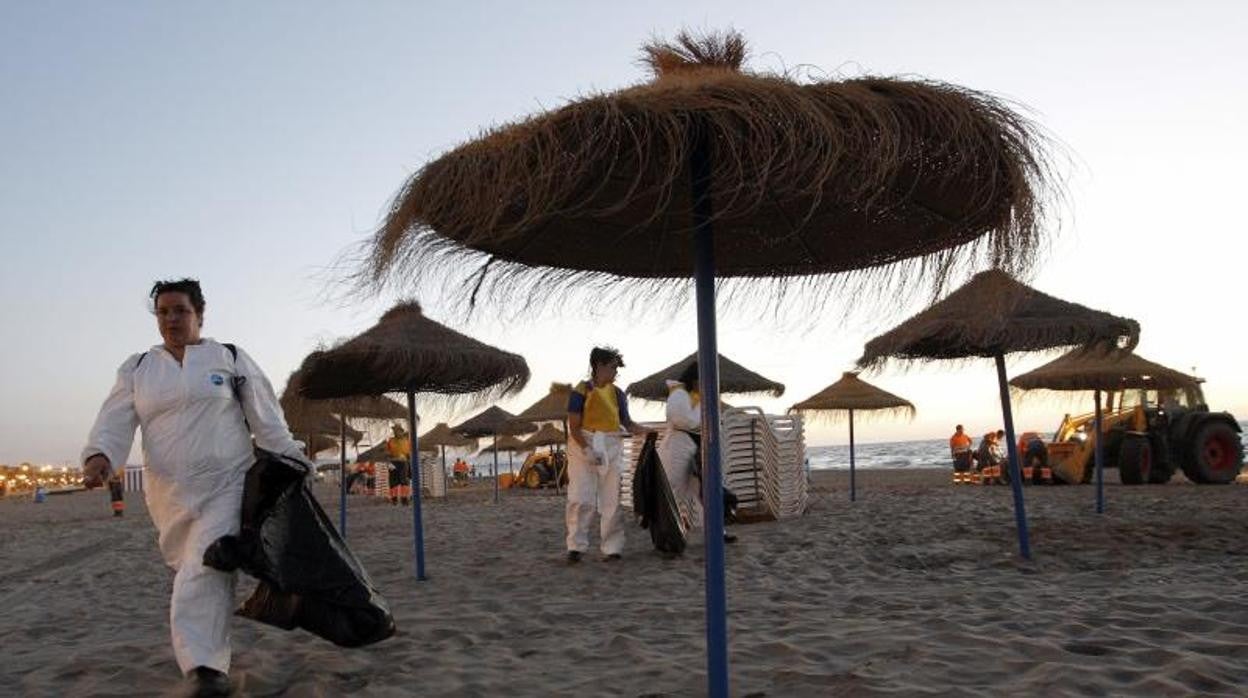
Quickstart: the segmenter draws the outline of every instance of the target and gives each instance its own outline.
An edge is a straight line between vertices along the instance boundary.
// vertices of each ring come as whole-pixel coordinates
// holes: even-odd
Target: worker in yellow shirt
[[[625,433],[641,435],[649,431],[630,420],[625,393],[614,384],[618,369],[624,365],[620,352],[610,347],[595,347],[590,354],[590,380],[580,383],[570,394],[568,406],[568,474],[566,521],[567,531],[566,542],[568,563],[577,563],[588,550],[590,529],[595,512],[600,516],[600,548],[606,561],[620,560],[625,541],[619,508],[620,480],[623,469],[623,437]]]

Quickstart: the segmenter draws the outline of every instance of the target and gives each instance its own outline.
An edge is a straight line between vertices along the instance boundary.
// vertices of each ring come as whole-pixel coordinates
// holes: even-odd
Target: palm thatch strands
[[[1137,322],[1055,298],[1021,283],[999,270],[990,270],[976,275],[966,284],[888,332],[868,342],[858,366],[879,366],[891,359],[915,362],[983,357],[995,359],[1005,431],[1020,555],[1031,558],[1016,441],[1004,359],[1010,353],[1048,350],[1071,346],[1134,347],[1138,340],[1139,326]]]
[[[784,394],[785,386],[748,369],[719,353],[719,391],[721,395],[736,394],[766,393],[775,398]],[[669,392],[665,380],[676,380],[686,367],[697,360],[697,351],[683,359],[648,376],[629,384],[625,392],[630,396],[652,401],[666,402]]]
[[[854,414],[856,410],[890,414],[901,414],[911,418],[916,414],[913,404],[906,400],[861,380],[856,372],[844,372],[839,380],[811,397],[792,406],[788,412],[800,414],[808,418],[823,418],[832,419],[844,412],[848,418],[850,459],[850,501],[856,501],[855,447],[854,438]]]
[[[522,356],[497,349],[455,331],[425,317],[419,303],[403,302],[389,309],[373,327],[329,350],[314,352],[305,358],[300,369],[299,396],[312,399],[331,399],[396,392],[406,392],[408,429],[412,441],[409,455],[411,476],[415,564],[416,579],[425,580],[424,550],[415,393],[435,393],[447,402],[495,397],[520,391],[529,380],[529,369]],[[346,535],[346,498],[344,489],[341,502],[341,534]]]
[[[530,423],[516,420],[514,415],[496,406],[492,406],[457,426],[452,427],[452,431],[463,436],[481,438],[492,435],[494,444],[492,470],[494,482],[494,503],[499,502],[498,463],[498,453],[497,446],[500,436],[525,434],[537,431],[537,427]]]
[[[886,281],[912,290],[929,282],[934,292],[959,267],[986,262],[1020,272],[1028,268],[1043,239],[1050,162],[1036,128],[995,97],[937,82],[876,78],[800,82],[792,76],[751,73],[741,69],[748,50],[739,34],[694,37],[681,33],[674,43],[646,46],[645,57],[655,75],[650,83],[586,98],[493,131],[427,164],[408,180],[370,243],[356,281],[372,287],[408,280],[442,279],[444,292],[472,308],[480,295],[506,303],[544,303],[578,293],[641,304],[666,296],[684,299],[692,273],[698,313],[700,378],[704,409],[708,694],[728,695],[726,607],[719,452],[719,390],[714,303],[716,274],[737,280],[752,300],[769,296],[779,308],[786,297],[826,299],[835,288],[858,283],[857,308],[891,297]],[[823,293],[784,295],[787,290],[813,290]]]
[[[1131,389],[1163,390],[1198,386],[1199,381],[1194,377],[1147,360],[1128,350],[1095,350],[1077,349],[1035,369],[1012,379],[1009,385],[1026,390],[1094,391],[1094,427],[1096,436],[1094,444],[1094,464],[1096,476],[1096,513],[1104,513],[1102,405],[1102,391],[1119,391]]]

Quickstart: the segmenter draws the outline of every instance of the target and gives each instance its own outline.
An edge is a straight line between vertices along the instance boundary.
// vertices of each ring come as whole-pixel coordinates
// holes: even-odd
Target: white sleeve
[[[259,366],[240,348],[236,347],[236,374],[246,378],[239,389],[239,396],[244,413],[257,446],[265,450],[294,458],[305,463],[309,462],[303,453],[304,445],[294,439],[287,425],[277,397],[267,377]]]
[[[135,354],[126,359],[118,369],[116,382],[101,407],[90,433],[87,444],[81,454],[81,463],[97,453],[105,456],[114,470],[119,472],[123,469],[128,458],[139,422],[134,403],[134,372],[142,354]]]
[[[689,393],[685,390],[675,390],[670,394],[666,404],[666,418],[668,423],[676,429],[688,431],[695,431],[700,429],[700,410],[693,407]]]

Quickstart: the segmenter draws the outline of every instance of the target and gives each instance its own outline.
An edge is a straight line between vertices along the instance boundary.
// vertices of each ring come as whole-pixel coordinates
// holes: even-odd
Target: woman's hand
[[[84,464],[83,469],[84,474],[83,483],[87,489],[91,489],[102,486],[107,482],[111,474],[111,465],[107,457],[102,454],[96,454],[88,458]]]

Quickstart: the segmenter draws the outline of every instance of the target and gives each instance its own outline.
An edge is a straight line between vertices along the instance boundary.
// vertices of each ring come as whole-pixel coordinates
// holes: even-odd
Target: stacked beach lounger
[[[766,415],[758,408],[732,408],[724,411],[722,437],[724,457],[723,465],[725,485],[737,495],[739,518],[745,521],[783,519],[803,514],[809,503],[809,490],[805,467],[804,429],[801,418],[787,415]],[[621,505],[631,509],[631,490],[632,474],[645,437],[633,437],[625,440],[626,469],[621,480]],[[662,423],[646,425],[660,430],[660,443],[662,438]],[[682,506],[681,516],[691,516]]]

